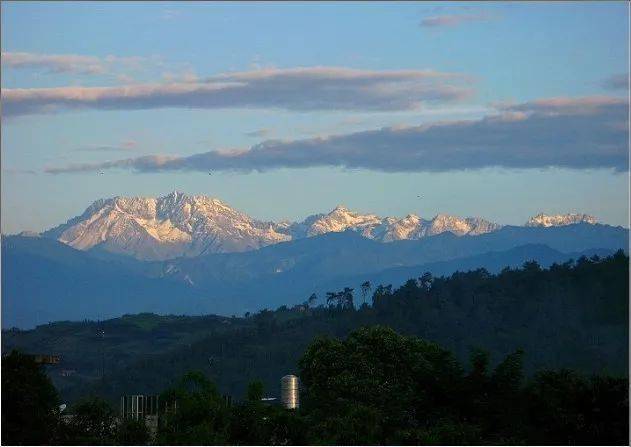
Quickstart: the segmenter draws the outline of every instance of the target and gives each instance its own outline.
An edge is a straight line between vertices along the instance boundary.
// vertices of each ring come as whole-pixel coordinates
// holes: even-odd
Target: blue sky
[[[120,195],[163,195],[173,190],[216,197],[260,219],[300,219],[311,213],[328,211],[340,202],[357,211],[402,216],[412,212],[428,218],[438,213],[482,216],[503,223],[520,224],[535,213],[587,212],[607,223],[628,226],[628,127],[620,128],[628,106],[628,90],[613,80],[627,79],[629,59],[629,11],[626,2],[562,3],[147,3],[2,3],[2,232],[46,229],[82,212],[95,199]],[[179,88],[194,88],[193,93],[179,94]],[[99,94],[98,101],[76,99]],[[129,86],[122,94],[116,87]]]

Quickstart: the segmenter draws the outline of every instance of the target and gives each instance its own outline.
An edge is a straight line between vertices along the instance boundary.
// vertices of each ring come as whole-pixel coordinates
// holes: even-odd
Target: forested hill
[[[61,354],[62,362],[48,371],[65,399],[71,400],[90,392],[102,393],[114,401],[123,393],[153,393],[165,388],[177,377],[192,369],[202,370],[216,382],[222,392],[240,396],[249,380],[262,379],[272,395],[282,375],[296,371],[297,360],[316,335],[345,336],[356,327],[378,324],[391,326],[397,331],[434,341],[451,350],[465,363],[473,347],[487,349],[496,363],[517,348],[524,349],[526,372],[548,368],[569,368],[588,373],[605,373],[626,376],[628,369],[628,322],[629,258],[621,251],[608,258],[584,258],[543,269],[533,261],[518,269],[506,269],[495,275],[482,269],[434,279],[429,274],[409,281],[397,290],[384,286],[368,285],[362,290],[331,292],[328,297],[329,306],[309,307],[309,303],[289,309],[284,306],[274,311],[267,310],[240,318],[159,316],[151,314],[130,315],[102,322],[54,323],[28,331],[5,331],[2,338],[3,352],[15,347],[31,353]],[[102,366],[105,370],[105,380],[100,380]]]

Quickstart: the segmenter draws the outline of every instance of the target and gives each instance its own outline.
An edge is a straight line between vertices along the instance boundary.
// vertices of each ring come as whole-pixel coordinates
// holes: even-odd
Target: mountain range
[[[314,292],[319,296],[318,303],[324,303],[326,292],[352,286],[358,292],[362,282],[399,285],[428,271],[438,276],[481,267],[493,272],[536,259],[543,267],[583,256],[607,255],[619,249],[627,250],[629,238],[626,228],[587,222],[584,216],[566,216],[567,220],[579,221],[565,225],[538,216],[527,226],[502,226],[491,231],[482,231],[480,226],[467,232],[439,231],[441,219],[433,219],[437,234],[419,233],[412,238],[383,242],[384,238],[375,237],[378,218],[370,219],[340,208],[297,224],[284,224],[286,232],[276,231],[271,223],[267,227],[210,199],[204,201],[209,208],[215,207],[222,216],[234,218],[234,225],[249,221],[250,225],[235,228],[224,219],[209,220],[185,205],[180,206],[181,216],[170,218],[167,206],[159,200],[111,199],[97,202],[82,215],[65,225],[40,235],[2,236],[2,326],[26,328],[51,321],[92,319],[99,320],[137,312],[192,315],[209,314],[230,315],[301,303]],[[206,239],[212,249],[201,249],[201,241],[195,247],[199,254],[166,259],[149,260],[137,259],[128,248],[144,248],[131,234],[148,235],[146,228],[160,227],[153,215],[161,216],[163,227],[189,224],[198,241],[202,240],[203,229],[220,222],[225,226],[220,246],[218,237]],[[219,248],[236,247],[235,242],[252,241],[251,230],[286,236],[286,240],[272,242],[267,237],[264,246],[242,245],[236,250],[221,252]],[[95,231],[101,218],[112,224],[100,228],[120,231],[118,239]],[[170,203],[183,203],[193,199],[172,194]],[[143,227],[130,211],[147,216]],[[157,234],[181,234],[176,229]],[[186,242],[179,249],[193,247],[192,242]],[[166,254],[155,247],[153,254]],[[145,243],[153,238],[146,237],[139,242]],[[120,245],[125,237],[130,245]],[[362,301],[356,292],[356,302]]]
[[[341,205],[328,213],[312,215],[300,222],[268,222],[260,221],[232,208],[221,200],[205,196],[192,196],[174,192],[163,197],[118,197],[97,200],[81,214],[54,228],[44,232],[42,236],[54,239],[80,250],[96,249],[102,251],[127,255],[140,260],[161,260],[221,253],[244,252],[279,243],[350,230],[379,242],[414,240],[449,232],[458,236],[487,234],[500,230],[504,226],[479,217],[459,217],[441,214],[427,220],[414,214],[401,218],[356,213]],[[581,223],[596,224],[596,218],[584,214],[550,215],[539,214],[528,221],[524,226],[535,227],[560,226]]]

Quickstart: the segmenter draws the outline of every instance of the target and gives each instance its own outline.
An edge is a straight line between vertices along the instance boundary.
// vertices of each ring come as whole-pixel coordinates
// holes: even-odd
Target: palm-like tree
[[[365,282],[361,284],[361,291],[363,299],[363,303],[366,304],[366,297],[370,291],[371,289],[371,285],[370,281],[365,281]]]

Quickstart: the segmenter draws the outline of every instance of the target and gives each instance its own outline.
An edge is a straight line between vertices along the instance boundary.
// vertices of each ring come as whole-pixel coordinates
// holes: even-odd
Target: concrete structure
[[[154,441],[157,434],[159,418],[159,400],[158,396],[152,395],[129,395],[121,397],[121,403],[120,412],[122,421],[123,419],[143,420],[149,432],[151,440]]]
[[[297,376],[293,375],[287,375],[281,378],[281,403],[285,409],[297,409],[299,406],[299,380]]]
[[[121,401],[120,414],[123,419],[133,419],[137,420],[142,419],[146,416],[158,416],[158,396],[152,395],[147,396],[143,395],[128,395],[121,397]]]

